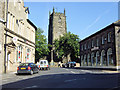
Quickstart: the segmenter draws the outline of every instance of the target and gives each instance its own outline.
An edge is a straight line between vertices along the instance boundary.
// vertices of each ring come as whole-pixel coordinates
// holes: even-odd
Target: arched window
[[[87,59],[87,66],[90,66],[91,62],[90,58],[90,54],[88,54]]]
[[[30,62],[31,61],[30,58],[31,60],[30,55],[30,49],[28,47],[26,50],[26,62]]]
[[[93,67],[95,60],[94,51],[93,53],[92,51],[91,58],[91,64]]]
[[[22,60],[22,45],[19,45],[17,48],[17,62],[21,62]]]
[[[97,51],[96,54],[96,66],[99,66],[100,64],[100,56],[99,58],[100,54],[99,56],[99,51]]]
[[[87,58],[85,54],[84,56],[84,66],[88,65],[87,64]]]
[[[105,50],[102,50],[101,55],[101,66],[106,66],[107,64],[106,58],[105,55]]]
[[[110,65],[114,65],[113,59],[113,55],[112,50],[110,47],[107,52],[107,59],[108,67]]]
[[[83,55],[81,57],[81,66],[83,66],[84,62]]]

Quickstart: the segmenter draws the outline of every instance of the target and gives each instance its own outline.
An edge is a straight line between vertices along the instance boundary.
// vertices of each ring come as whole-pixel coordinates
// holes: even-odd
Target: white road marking
[[[63,82],[70,82],[78,80],[76,79],[72,79],[70,80],[66,80]]]
[[[75,75],[76,72],[71,71],[71,73],[74,73]]]
[[[32,86],[30,87],[25,87],[28,88],[35,88],[39,86]]]

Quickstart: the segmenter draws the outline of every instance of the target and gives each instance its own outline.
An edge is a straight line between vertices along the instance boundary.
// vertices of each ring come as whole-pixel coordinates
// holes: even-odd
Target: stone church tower
[[[53,43],[55,39],[59,39],[59,37],[63,35],[65,33],[67,33],[66,21],[65,10],[64,8],[64,13],[56,12],[55,11],[53,6],[53,13],[49,12],[49,23],[48,38],[48,44],[49,44],[53,45]],[[54,47],[50,48],[51,51],[49,55],[49,62],[57,62],[57,60],[55,60],[54,49]]]

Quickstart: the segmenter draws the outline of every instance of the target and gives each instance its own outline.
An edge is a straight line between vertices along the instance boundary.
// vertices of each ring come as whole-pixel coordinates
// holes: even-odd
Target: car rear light
[[[31,67],[28,66],[28,70],[31,70]]]
[[[17,67],[17,70],[19,70],[19,67]]]
[[[40,69],[40,64],[39,67]]]
[[[48,65],[47,66],[48,68]]]

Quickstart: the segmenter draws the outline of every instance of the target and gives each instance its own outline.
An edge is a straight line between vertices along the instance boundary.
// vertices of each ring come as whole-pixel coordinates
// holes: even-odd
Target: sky
[[[25,2],[24,5],[29,8],[30,11],[29,18],[37,27],[42,29],[43,31],[44,29],[44,36],[45,34],[47,39],[48,38],[48,34],[49,16],[49,11],[53,12],[52,11],[54,6],[56,12],[60,12],[63,13],[65,7],[66,13],[66,19],[67,27],[67,31],[69,31],[74,34],[78,35],[80,39],[84,39],[89,36],[102,29],[109,25],[118,20],[118,2]]]

